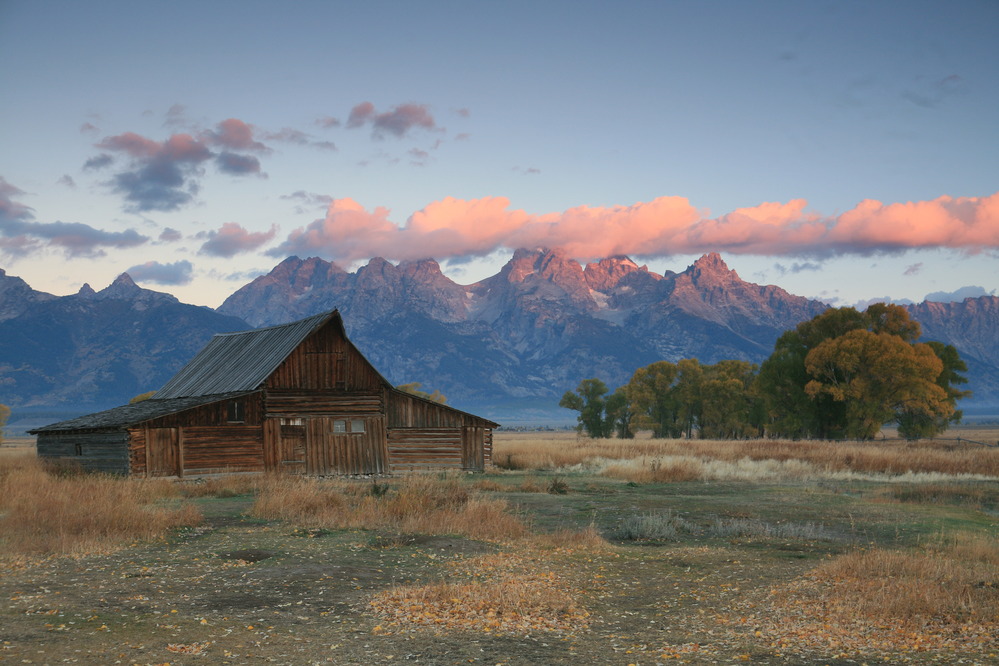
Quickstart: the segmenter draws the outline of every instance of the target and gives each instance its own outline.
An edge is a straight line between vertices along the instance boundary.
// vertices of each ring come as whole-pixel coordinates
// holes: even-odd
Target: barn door
[[[288,473],[300,474],[305,472],[305,454],[306,434],[304,425],[280,425],[280,446],[281,458],[280,463],[282,471]]]
[[[485,428],[481,427],[467,426],[462,429],[462,469],[484,471],[484,450]]]
[[[381,473],[385,471],[385,448],[383,420],[375,418],[356,418],[318,417],[307,420],[305,449],[306,469],[309,474],[360,474]]]
[[[147,476],[181,476],[180,428],[154,428],[148,430],[146,439],[147,453]]]

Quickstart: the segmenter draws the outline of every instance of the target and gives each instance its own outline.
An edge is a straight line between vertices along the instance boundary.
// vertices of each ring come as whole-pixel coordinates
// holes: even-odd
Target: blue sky
[[[329,258],[348,268],[377,255],[395,261],[433,256],[457,282],[468,283],[494,273],[518,246],[559,245],[582,260],[624,252],[656,271],[681,270],[703,252],[716,251],[744,278],[844,306],[886,296],[898,300],[997,293],[999,234],[999,2],[369,2],[68,2],[0,0],[0,267],[44,292],[72,294],[86,281],[99,290],[126,270],[144,287],[170,292],[187,302],[217,307],[226,296],[291,253]]]

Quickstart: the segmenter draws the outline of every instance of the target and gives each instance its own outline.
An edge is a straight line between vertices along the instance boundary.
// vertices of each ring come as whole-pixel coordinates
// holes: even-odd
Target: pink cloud
[[[216,129],[203,132],[202,137],[206,143],[220,146],[233,150],[269,153],[270,149],[262,143],[254,139],[254,126],[235,118],[230,118],[217,124]]]
[[[374,105],[370,102],[365,101],[358,104],[353,107],[348,117],[347,128],[357,128],[363,126],[375,113]]]
[[[276,224],[268,232],[250,232],[235,222],[227,222],[218,231],[203,232],[196,237],[207,239],[200,248],[199,253],[223,257],[231,257],[237,254],[254,250],[270,241],[275,237],[277,230]]]
[[[357,128],[370,124],[372,128],[372,134],[377,138],[390,134],[399,137],[404,136],[414,129],[436,130],[437,125],[426,105],[418,104],[401,104],[386,112],[378,113],[372,103],[367,101],[355,105],[350,112],[347,123],[347,128]]]
[[[623,254],[653,257],[716,251],[764,256],[821,256],[901,251],[912,248],[944,247],[976,251],[982,247],[999,248],[999,193],[980,198],[954,198],[946,196],[929,201],[889,204],[867,200],[841,215],[830,217],[807,211],[807,201],[768,202],[711,218],[682,197],[664,197],[627,206],[580,206],[557,213],[537,215],[511,209],[509,200],[500,196],[469,200],[447,198],[430,204],[410,216],[403,225],[392,224],[384,207],[370,213],[352,199],[332,200],[325,217],[295,231],[272,253],[277,255],[317,253],[347,261],[379,256],[396,260],[482,256],[497,250],[524,247],[559,247],[580,260]]]

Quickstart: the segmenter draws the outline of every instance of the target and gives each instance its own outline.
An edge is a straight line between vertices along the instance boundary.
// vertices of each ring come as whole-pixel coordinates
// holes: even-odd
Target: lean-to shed
[[[338,310],[279,326],[217,335],[151,399],[35,429],[39,456],[71,459],[91,470],[143,476],[175,476],[232,471],[278,471],[316,475],[371,474],[433,469],[482,470],[490,462],[494,422],[396,389],[370,363],[348,339]]]

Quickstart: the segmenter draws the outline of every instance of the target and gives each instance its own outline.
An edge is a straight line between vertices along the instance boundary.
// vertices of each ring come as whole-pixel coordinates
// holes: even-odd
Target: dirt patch
[[[370,545],[374,548],[416,548],[425,551],[433,551],[445,555],[456,555],[471,556],[497,552],[499,548],[494,544],[460,537],[448,536],[409,534],[377,533],[370,538]]]
[[[249,563],[256,563],[274,557],[277,553],[270,551],[258,549],[244,549],[229,552],[219,553],[218,557],[224,560],[234,560]]]

